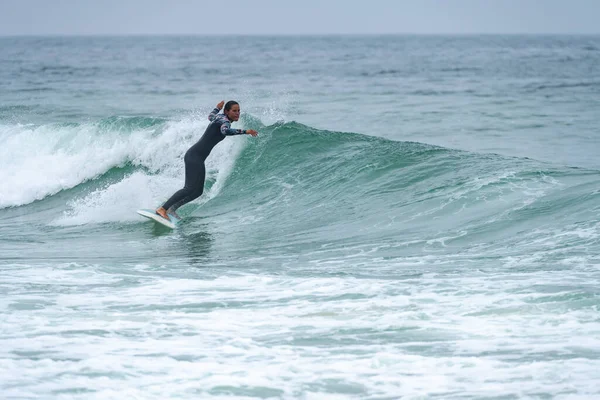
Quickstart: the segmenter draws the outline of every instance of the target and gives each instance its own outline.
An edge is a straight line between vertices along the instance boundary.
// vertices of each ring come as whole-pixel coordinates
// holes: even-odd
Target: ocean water
[[[0,391],[2,399],[182,399],[187,398],[268,399],[598,399],[600,388],[600,36],[489,36],[142,37],[0,37]],[[209,111],[221,100],[239,100],[243,116],[233,127],[258,129],[259,137],[228,136],[208,157],[205,195],[180,209],[185,221],[173,232],[138,216],[135,209],[156,207],[183,185],[183,154],[205,131]]]

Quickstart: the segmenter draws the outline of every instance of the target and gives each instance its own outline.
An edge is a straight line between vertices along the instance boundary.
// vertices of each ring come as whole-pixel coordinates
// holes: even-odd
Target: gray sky
[[[421,33],[600,33],[600,0],[326,0],[130,0],[0,0],[0,35],[163,34],[304,34]]]

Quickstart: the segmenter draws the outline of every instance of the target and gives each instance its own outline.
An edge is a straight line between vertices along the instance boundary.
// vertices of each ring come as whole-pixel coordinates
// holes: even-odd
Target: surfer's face
[[[229,110],[225,111],[225,113],[230,121],[238,121],[239,119],[240,113],[240,109],[239,105],[235,104]]]

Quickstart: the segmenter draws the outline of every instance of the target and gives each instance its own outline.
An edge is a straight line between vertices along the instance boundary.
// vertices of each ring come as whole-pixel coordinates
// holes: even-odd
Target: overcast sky
[[[195,0],[0,0],[0,35],[179,34],[316,34],[457,33],[600,33],[600,0],[221,0],[217,1]]]

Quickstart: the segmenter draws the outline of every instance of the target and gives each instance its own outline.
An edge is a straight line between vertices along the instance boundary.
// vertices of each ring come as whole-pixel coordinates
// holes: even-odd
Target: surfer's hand
[[[222,101],[218,103],[216,107],[217,108],[220,110],[222,109],[224,105],[224,101]]]
[[[246,131],[246,133],[252,135],[253,137],[257,136],[258,132],[254,130],[250,129]]]

